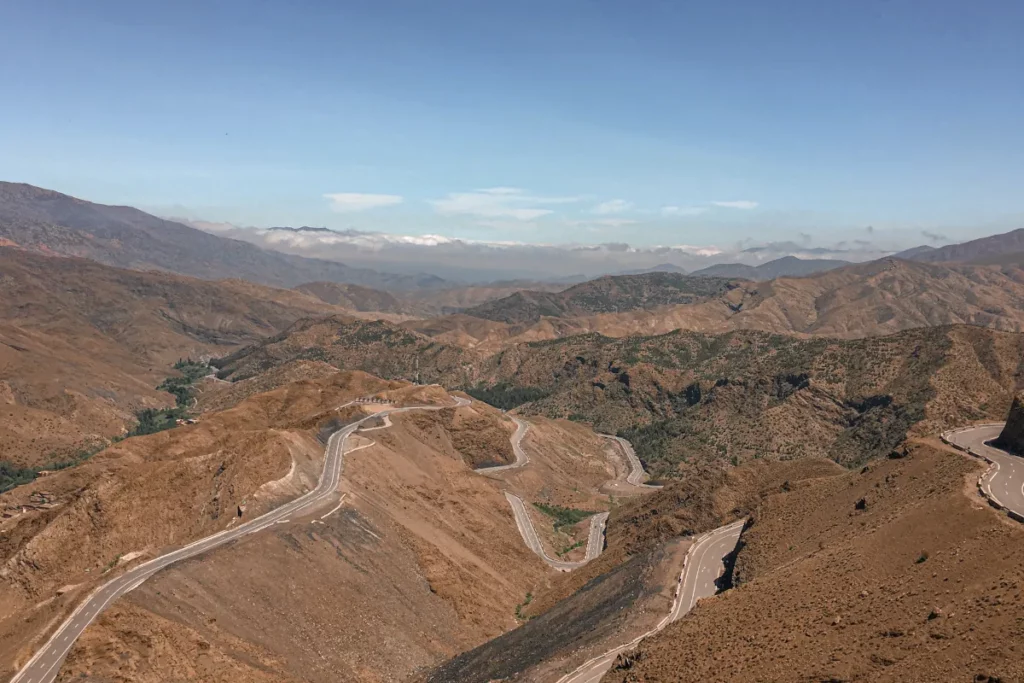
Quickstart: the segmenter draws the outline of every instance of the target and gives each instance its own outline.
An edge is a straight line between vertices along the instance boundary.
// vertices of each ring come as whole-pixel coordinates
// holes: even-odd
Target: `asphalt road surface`
[[[529,429],[529,424],[515,416],[507,415],[516,425],[516,429],[511,439],[512,446],[515,457],[515,461],[511,464],[505,465],[481,468],[474,470],[478,473],[485,474],[495,473],[520,468],[529,463],[529,458],[521,445],[522,441]]]
[[[603,437],[611,440],[617,443],[624,454],[630,466],[630,472],[626,478],[627,483],[636,486],[640,486],[650,488],[662,488],[659,486],[653,486],[644,483],[646,473],[630,442],[622,437],[602,434]]]
[[[560,571],[570,571],[583,565],[600,555],[604,546],[604,530],[609,513],[605,512],[593,515],[591,520],[585,559],[577,562],[568,562],[552,558],[546,554],[529,514],[525,504],[519,497],[506,491],[505,496],[511,506],[516,523],[525,544],[550,566]]]
[[[345,444],[348,438],[363,422],[378,417],[415,410],[440,410],[445,406],[419,406],[384,410],[346,426],[331,436],[326,447],[323,471],[317,487],[300,497],[248,522],[233,528],[227,529],[144,563],[105,583],[87,597],[24,667],[11,679],[11,683],[49,683],[56,678],[60,665],[78,637],[99,614],[116,599],[134,589],[158,571],[178,561],[193,557],[246,535],[254,533],[279,522],[286,522],[291,516],[304,514],[324,503],[334,500],[343,469]],[[458,406],[469,405],[469,400],[454,396]]]
[[[735,549],[745,522],[741,521],[719,528],[697,538],[688,552],[677,586],[676,594],[671,610],[655,628],[627,643],[612,649],[589,660],[572,672],[559,679],[557,683],[597,683],[611,667],[618,655],[634,648],[645,638],[658,632],[690,611],[700,599],[714,595],[719,591],[718,581],[725,571],[724,559]]]
[[[1024,515],[1024,458],[991,446],[986,443],[997,438],[1004,427],[1004,423],[998,423],[951,431],[942,435],[944,440],[990,462],[991,466],[981,479],[981,488],[995,502],[1003,507],[1020,515]]]

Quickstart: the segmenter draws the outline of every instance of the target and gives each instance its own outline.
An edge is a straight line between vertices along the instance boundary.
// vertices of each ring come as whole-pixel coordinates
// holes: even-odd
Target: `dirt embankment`
[[[1024,583],[1024,528],[993,512],[977,498],[973,485],[981,465],[958,454],[918,444],[906,458],[874,461],[864,469],[799,486],[764,500],[754,514],[754,525],[745,533],[736,568],[737,589],[701,603],[692,614],[641,645],[638,652],[606,676],[603,681],[642,683],[669,681],[888,681],[1019,680],[1024,674],[1024,652],[1016,644],[1024,634],[1019,617]]]
[[[283,499],[294,497],[315,486],[322,465],[323,447],[316,439],[319,424],[332,419],[346,419],[333,409],[366,391],[367,376],[338,373],[324,380],[301,382],[246,400],[233,409],[205,416],[198,424],[123,441],[76,468],[54,473],[0,496],[5,517],[0,524],[0,664],[6,672],[30,653],[33,642],[111,571],[159,554],[163,548],[177,547],[238,522],[250,518]]]
[[[1004,449],[1013,453],[1024,454],[1024,392],[1015,395],[1005,426],[995,443],[997,447]]]

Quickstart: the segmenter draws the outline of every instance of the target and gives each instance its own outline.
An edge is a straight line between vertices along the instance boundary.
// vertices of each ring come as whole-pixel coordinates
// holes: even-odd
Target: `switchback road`
[[[516,425],[516,430],[511,438],[511,442],[515,458],[513,463],[505,465],[480,468],[474,471],[483,474],[490,474],[520,468],[529,463],[529,458],[521,445],[522,441],[529,429],[529,424],[517,417],[508,414],[508,416]]]
[[[555,559],[547,555],[536,531],[524,502],[516,495],[506,492],[505,496],[511,507],[520,533],[526,545],[552,567],[561,571],[570,571],[583,565],[600,555],[604,545],[604,530],[609,513],[605,512],[593,515],[591,520],[585,559],[577,562],[568,562]]]
[[[64,658],[82,632],[113,601],[137,587],[154,574],[173,563],[198,555],[246,535],[259,531],[280,521],[287,521],[290,516],[308,513],[314,508],[334,498],[343,471],[345,446],[348,437],[366,421],[378,417],[415,410],[440,410],[448,406],[414,406],[381,411],[346,426],[331,436],[326,447],[323,470],[318,484],[313,490],[277,508],[246,523],[217,533],[137,566],[97,588],[82,602],[24,667],[11,679],[11,683],[49,683],[55,679]],[[457,406],[470,405],[467,399],[455,397]]]
[[[1024,458],[986,444],[997,438],[1004,427],[1003,422],[950,431],[942,435],[943,440],[991,463],[991,467],[982,477],[979,483],[983,492],[997,504],[1018,515],[1024,516]]]
[[[629,441],[621,437],[611,435],[601,434],[600,436],[616,442],[625,456],[630,466],[630,472],[626,478],[627,483],[636,486],[651,488],[662,488],[659,486],[653,486],[644,483],[646,473],[642,464]]]
[[[700,599],[716,594],[719,589],[719,581],[724,573],[724,559],[735,549],[743,528],[744,519],[702,535],[696,539],[687,554],[678,582],[673,604],[668,614],[651,630],[626,643],[589,660],[573,671],[559,679],[557,683],[597,683],[611,667],[618,655],[636,647],[643,639],[658,632],[690,611]]]
[[[570,571],[583,565],[600,555],[604,547],[604,532],[609,512],[592,515],[585,558],[581,561],[567,562],[550,557],[545,551],[523,500],[517,496],[506,491],[505,496],[510,505],[518,528],[525,544],[547,564],[560,571]],[[520,468],[529,463],[529,458],[522,446],[522,441],[529,429],[528,423],[513,415],[507,415],[517,425],[511,440],[515,461],[510,464],[476,469],[476,473],[491,474]],[[631,446],[625,441],[626,447],[631,451]],[[644,472],[640,466],[641,477]]]

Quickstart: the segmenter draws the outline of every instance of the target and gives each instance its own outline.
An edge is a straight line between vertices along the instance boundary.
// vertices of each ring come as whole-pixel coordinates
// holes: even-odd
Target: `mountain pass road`
[[[573,671],[558,679],[557,683],[598,683],[612,666],[619,654],[635,648],[643,639],[658,632],[690,611],[700,599],[714,595],[719,591],[720,581],[725,571],[724,560],[736,547],[744,525],[744,519],[707,533],[695,539],[687,554],[677,585],[675,597],[669,613],[652,629],[629,642],[607,651],[589,660]]]
[[[991,463],[991,467],[981,478],[980,485],[983,491],[997,504],[1019,515],[1024,516],[1024,458],[994,447],[986,443],[997,438],[1004,427],[1003,422],[950,431],[942,435],[943,440]]]
[[[229,528],[137,566],[100,586],[83,601],[25,666],[11,679],[11,683],[49,683],[56,678],[60,665],[78,637],[107,606],[119,597],[131,591],[160,570],[178,561],[193,557],[246,535],[259,531],[280,521],[286,521],[290,516],[303,514],[335,497],[343,469],[345,445],[348,437],[366,421],[378,417],[415,410],[439,410],[449,406],[412,406],[381,411],[346,426],[331,436],[326,447],[323,471],[318,484],[313,490],[271,511],[237,527]],[[469,405],[469,400],[454,396],[457,406]]]

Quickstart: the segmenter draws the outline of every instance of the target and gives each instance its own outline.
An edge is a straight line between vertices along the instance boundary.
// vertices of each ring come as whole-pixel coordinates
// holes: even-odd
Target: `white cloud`
[[[601,203],[596,206],[590,211],[595,214],[602,215],[621,213],[628,211],[633,208],[633,203],[622,199],[613,199]]]
[[[705,207],[697,207],[663,206],[660,213],[665,216],[686,216],[699,215],[705,213],[708,209]]]
[[[579,201],[577,197],[541,197],[528,195],[523,189],[508,187],[497,187],[459,193],[450,193],[446,198],[429,201],[437,212],[444,215],[465,214],[491,218],[509,218],[521,221],[529,221],[555,213],[552,209],[540,208],[544,205],[571,203]]]
[[[672,245],[667,249],[678,251],[697,256],[707,257],[716,256],[722,254],[723,250],[714,245],[702,246],[698,246],[681,244],[679,245]]]
[[[716,201],[712,202],[713,205],[718,207],[745,210],[750,210],[758,207],[759,203],[755,201],[747,200],[735,200],[733,201]]]
[[[330,202],[331,210],[342,213],[355,212],[400,204],[404,201],[403,196],[383,194],[348,193],[330,193],[322,196]]]

